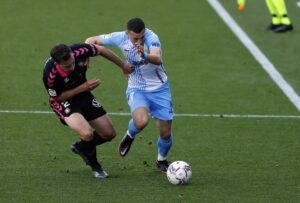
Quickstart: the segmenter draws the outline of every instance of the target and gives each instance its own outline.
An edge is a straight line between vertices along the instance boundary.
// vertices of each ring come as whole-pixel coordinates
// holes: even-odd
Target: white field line
[[[300,115],[246,115],[226,114],[193,114],[181,113],[183,114],[178,113],[180,114],[175,114],[176,117],[184,117],[203,118],[249,118],[253,118],[257,119],[264,118],[269,118],[275,119],[273,118],[288,119],[300,119]],[[51,111],[36,111],[16,110],[0,110],[0,114],[55,114]],[[109,115],[122,116],[130,116],[130,113],[122,112],[110,112]]]
[[[300,1],[299,2],[298,0],[297,5],[300,9]]]
[[[258,62],[259,63],[260,63],[262,67],[268,74],[288,98],[297,109],[299,112],[300,110],[300,98],[299,96],[294,90],[286,81],[274,66],[255,44],[247,35],[241,28],[228,13],[219,2],[218,0],[208,0],[209,3],[217,13],[232,31],[236,36],[244,45]]]

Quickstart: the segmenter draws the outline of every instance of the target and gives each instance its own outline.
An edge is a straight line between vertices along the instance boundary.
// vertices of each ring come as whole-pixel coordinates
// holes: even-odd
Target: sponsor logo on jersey
[[[150,45],[153,47],[160,47],[160,44],[156,42],[155,42]]]
[[[65,84],[66,83],[70,80],[67,76],[65,79],[64,79]]]
[[[48,89],[48,91],[49,95],[55,97],[53,96],[57,96],[57,94],[55,90],[53,89]]]
[[[100,101],[99,103],[95,97],[92,101],[92,105],[97,108],[100,108],[102,105],[101,106]]]
[[[103,39],[107,39],[111,38],[112,34],[105,34],[104,36],[103,34]]]
[[[89,59],[88,59],[84,61],[80,61],[76,64],[78,64],[78,66],[83,68],[89,65]]]
[[[131,61],[131,64],[136,67],[137,67],[144,65],[149,63],[145,60],[143,59],[140,61]]]

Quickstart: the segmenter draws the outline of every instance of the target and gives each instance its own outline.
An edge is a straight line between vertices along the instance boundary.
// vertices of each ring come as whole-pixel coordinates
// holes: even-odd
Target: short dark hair
[[[127,23],[127,29],[128,31],[132,31],[136,33],[140,33],[141,31],[145,29],[145,25],[142,19],[138,18],[134,18],[130,19]]]
[[[70,47],[64,44],[59,44],[55,46],[51,49],[51,50],[50,54],[54,61],[59,63],[59,62],[68,60],[69,59],[71,55],[71,51]]]

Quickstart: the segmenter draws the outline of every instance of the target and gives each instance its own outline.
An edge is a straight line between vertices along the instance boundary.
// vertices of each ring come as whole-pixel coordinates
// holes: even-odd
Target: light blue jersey
[[[109,45],[118,47],[122,52],[125,58],[128,62],[134,66],[134,70],[129,76],[128,85],[128,89],[138,89],[144,91],[153,91],[158,89],[167,82],[167,75],[165,70],[162,64],[157,65],[155,64],[149,63],[143,59],[140,55],[138,55],[137,51],[134,45],[130,40],[125,30],[124,32],[114,32],[109,34],[101,35],[99,37],[103,45]],[[161,46],[158,36],[152,31],[146,28],[145,30],[144,45],[144,51],[148,53],[152,48],[160,48]]]
[[[136,125],[140,118],[142,118],[146,111],[137,111],[141,109],[147,109],[151,116],[157,120],[159,124],[159,132],[169,135],[159,135],[157,143],[158,150],[157,165],[162,171],[165,171],[166,161],[168,152],[171,148],[172,142],[171,125],[174,115],[171,93],[166,72],[161,62],[160,64],[153,64],[141,57],[134,43],[130,39],[126,31],[114,32],[109,34],[99,35],[99,39],[104,46],[114,46],[120,49],[128,63],[134,66],[133,72],[129,74],[128,85],[126,92],[126,98],[133,118],[128,122],[128,129],[119,146],[119,152],[121,156],[125,156],[128,151],[133,140],[143,129],[148,124],[141,122],[137,127]],[[158,36],[152,31],[146,28],[144,34],[143,39],[140,34],[138,38],[132,40],[140,42],[142,38],[143,40],[144,53],[149,53],[153,49],[159,49],[162,56],[161,45]],[[141,19],[136,18],[131,20],[143,23]],[[129,145],[129,140],[132,140]]]

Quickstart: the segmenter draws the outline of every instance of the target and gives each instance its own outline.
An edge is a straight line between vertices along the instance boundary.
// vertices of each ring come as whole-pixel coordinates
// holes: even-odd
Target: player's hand
[[[124,74],[127,75],[133,72],[134,70],[134,69],[133,65],[129,64],[128,62],[124,62],[123,65],[122,69]]]
[[[87,80],[86,82],[82,84],[84,88],[86,91],[90,91],[94,89],[98,86],[100,85],[101,81],[98,79],[90,79],[92,80]]]
[[[143,45],[139,43],[135,43],[135,46],[137,50],[138,55],[140,55],[143,59],[144,57],[144,46]]]

